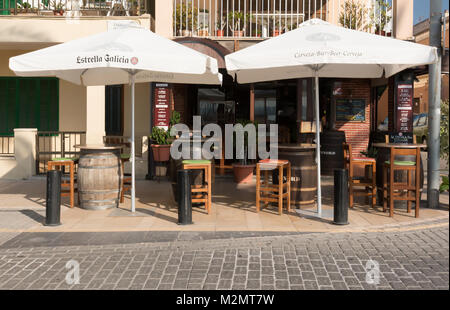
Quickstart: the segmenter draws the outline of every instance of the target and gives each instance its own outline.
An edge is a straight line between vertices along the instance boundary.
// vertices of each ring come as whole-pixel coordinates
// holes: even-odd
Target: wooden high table
[[[118,207],[120,196],[120,192],[123,175],[120,151],[124,145],[115,145],[101,144],[99,145],[75,145],[74,147],[81,149],[78,167],[78,193],[81,208],[93,210],[101,210]]]

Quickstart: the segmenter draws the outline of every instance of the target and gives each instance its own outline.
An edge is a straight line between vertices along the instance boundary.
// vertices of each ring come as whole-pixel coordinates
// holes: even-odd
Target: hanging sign
[[[397,88],[397,92],[396,123],[396,127],[398,132],[412,132],[413,130],[412,120],[413,116],[413,84],[398,84]]]
[[[155,126],[163,129],[168,130],[170,118],[169,112],[170,98],[170,88],[168,84],[162,83],[156,83],[154,90],[154,108],[153,112],[154,118],[154,122]]]

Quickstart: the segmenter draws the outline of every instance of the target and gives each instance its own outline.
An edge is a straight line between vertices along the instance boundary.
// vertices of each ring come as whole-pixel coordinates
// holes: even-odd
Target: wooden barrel
[[[334,175],[334,169],[344,168],[343,143],[346,141],[345,136],[345,132],[341,131],[334,131],[330,130],[325,132],[321,134],[320,140],[321,144],[321,174],[326,175]]]
[[[123,172],[121,167],[119,150],[82,150],[79,161],[78,170],[78,190],[80,202],[80,206],[85,209],[96,210],[101,210],[116,207],[118,208],[121,181]]]
[[[317,165],[315,159],[315,145],[307,144],[287,144],[285,145],[279,145],[278,150],[278,158],[281,159],[288,160],[291,164],[291,205],[301,205],[314,204],[317,190]],[[273,173],[275,185],[278,183],[278,171],[276,168]]]

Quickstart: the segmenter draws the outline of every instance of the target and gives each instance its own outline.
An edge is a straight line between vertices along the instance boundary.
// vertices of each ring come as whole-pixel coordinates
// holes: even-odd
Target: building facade
[[[62,0],[62,6],[43,0],[0,0],[0,178],[22,178],[45,171],[45,163],[50,157],[74,154],[73,145],[81,143],[100,144],[108,137],[127,138],[130,134],[130,87],[126,85],[84,87],[54,78],[18,78],[9,69],[8,62],[11,57],[85,36],[134,23],[161,35],[216,58],[225,82],[219,87],[200,85],[170,85],[170,110],[180,112],[182,122],[191,125],[193,115],[201,115],[204,122],[227,123],[243,119],[280,124],[280,141],[293,142],[310,141],[313,131],[311,124],[313,118],[313,82],[309,79],[287,80],[238,86],[226,72],[224,59],[225,55],[294,29],[302,22],[312,18],[319,18],[340,26],[405,40],[412,40],[412,1],[406,0],[381,1],[377,0],[136,0],[97,1],[91,0]],[[343,131],[356,153],[366,150],[371,132],[377,125],[379,117],[377,89],[388,84],[385,80],[321,79],[321,116],[325,128]],[[137,178],[148,177],[148,136],[154,123],[152,105],[155,83],[136,84],[136,130]],[[337,119],[335,123],[330,120],[330,106],[347,98],[361,99],[363,117],[357,123]],[[27,139],[31,144],[17,143],[16,128],[35,128],[37,133],[31,130]],[[26,158],[29,168],[23,171],[19,158]]]

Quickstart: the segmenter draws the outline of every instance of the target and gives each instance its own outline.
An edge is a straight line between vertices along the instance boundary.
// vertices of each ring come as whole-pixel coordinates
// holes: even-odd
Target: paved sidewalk
[[[214,232],[227,231],[250,232],[258,231],[267,232],[281,231],[288,232],[374,231],[389,230],[411,225],[427,225],[431,221],[449,219],[448,204],[448,196],[442,195],[440,209],[427,209],[425,200],[421,201],[420,218],[415,218],[413,213],[407,213],[406,208],[398,207],[393,218],[382,212],[381,206],[372,209],[363,197],[357,197],[355,208],[349,210],[349,225],[339,226],[332,224],[333,188],[333,180],[329,177],[323,177],[323,203],[324,217],[320,219],[297,214],[293,206],[290,213],[285,212],[282,216],[278,216],[277,207],[267,208],[256,214],[255,199],[255,184],[237,185],[231,179],[217,178],[213,186],[213,202],[211,214],[207,214],[202,207],[193,207],[193,225],[177,226],[178,208],[174,200],[170,183],[166,181],[137,181],[137,202],[135,215],[130,212],[130,200],[127,196],[124,204],[120,204],[120,208],[100,211],[90,211],[76,207],[72,209],[67,207],[68,198],[64,198],[61,216],[62,226],[50,227],[43,226],[45,215],[45,178],[40,178],[24,181],[0,181],[0,232],[50,232],[54,231],[65,232],[81,232],[150,231],[205,231]],[[306,206],[301,208],[315,210],[315,206]],[[423,194],[423,199],[427,196]]]
[[[105,235],[97,240],[96,244],[74,245],[83,236],[72,233],[65,233],[66,246],[48,246],[46,233],[24,233],[25,237],[18,236],[0,246],[0,289],[240,289],[442,289],[449,290],[449,223],[443,227],[413,230],[402,232],[353,233],[287,234],[254,237],[229,235],[222,238],[209,238],[206,232],[199,232],[187,240],[180,240],[171,236],[164,238],[165,232],[152,232],[158,241],[143,243],[126,243],[110,244],[110,238]],[[70,269],[65,268],[69,259],[79,262],[80,284],[67,284],[65,279]],[[378,269],[367,265],[368,260],[376,261],[379,271],[379,284],[370,284],[365,280],[368,273],[373,275]],[[84,233],[84,239],[93,239],[96,233]],[[124,232],[122,242],[127,240]],[[130,240],[136,237],[129,235]]]

